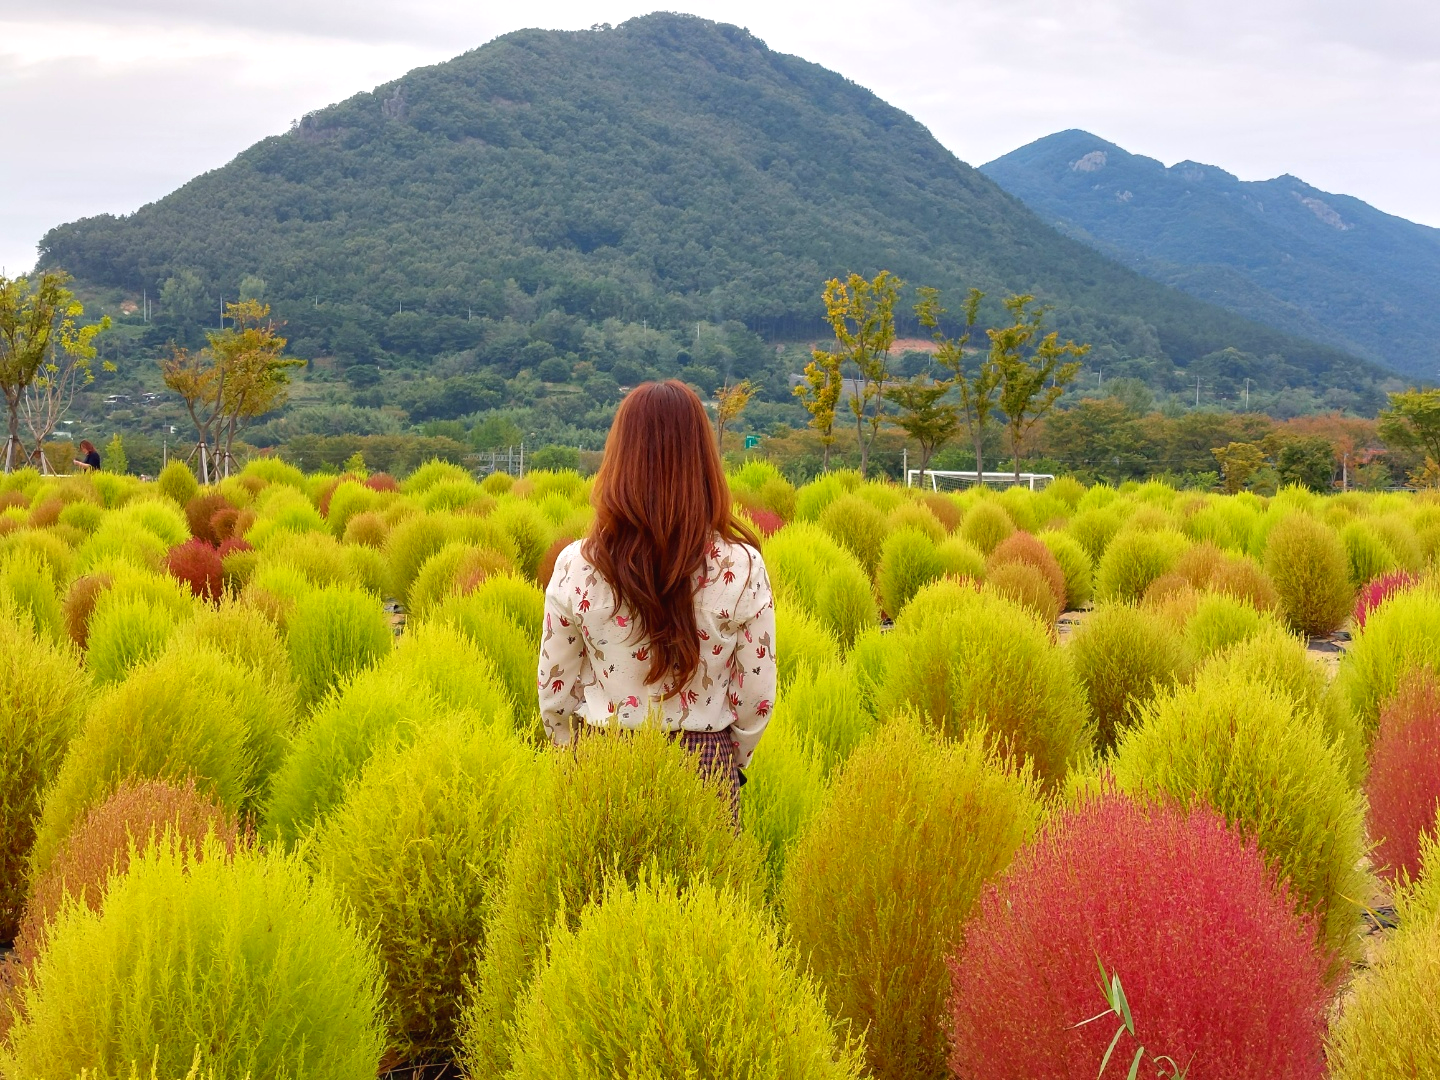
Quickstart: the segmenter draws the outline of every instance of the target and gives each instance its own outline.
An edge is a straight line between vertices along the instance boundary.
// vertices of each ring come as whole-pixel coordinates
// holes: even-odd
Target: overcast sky
[[[1250,180],[1292,173],[1323,189],[1357,196],[1388,212],[1440,227],[1440,3],[1430,0],[910,0],[795,3],[788,0],[698,0],[675,7],[747,27],[773,47],[833,68],[915,116],[961,159],[977,165],[1051,132],[1077,126],[1169,164],[1188,158],[1219,166]],[[69,0],[64,5],[0,0],[0,265],[13,275],[34,265],[36,242],[50,226],[90,214],[133,211],[314,109],[525,26],[577,29],[647,13],[648,7],[608,0],[541,0],[505,5],[444,0],[389,4],[372,0],[254,0],[246,5],[199,0]]]

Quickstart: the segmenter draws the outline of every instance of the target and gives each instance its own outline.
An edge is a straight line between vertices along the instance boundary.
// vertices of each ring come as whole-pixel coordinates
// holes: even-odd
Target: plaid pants
[[[730,731],[726,729],[719,731],[679,731],[670,733],[672,738],[679,737],[682,745],[696,756],[698,772],[710,783],[718,783],[729,797],[734,825],[738,832],[740,825],[740,806],[739,802],[740,772],[736,763],[735,746]]]

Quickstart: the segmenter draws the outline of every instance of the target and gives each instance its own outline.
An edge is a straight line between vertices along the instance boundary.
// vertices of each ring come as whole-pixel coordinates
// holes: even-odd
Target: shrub
[[[432,459],[422,464],[412,472],[403,485],[403,490],[408,494],[423,494],[438,484],[448,481],[467,481],[471,478],[469,472],[461,466],[437,459]]]
[[[1010,517],[1000,505],[991,501],[978,501],[965,514],[958,532],[962,538],[988,556],[999,544],[1014,531],[1015,527]]]
[[[394,597],[402,603],[408,604],[410,587],[424,562],[443,547],[448,538],[445,524],[434,515],[419,515],[403,521],[391,530],[385,542],[385,555],[391,571],[390,588]],[[347,529],[347,542],[358,542],[358,538],[352,540]],[[359,523],[358,517],[351,525]]]
[[[731,893],[702,882],[685,893],[664,879],[643,881],[634,891],[618,884],[607,889],[603,902],[586,906],[575,929],[562,928],[556,934],[548,956],[518,1011],[512,1076],[517,1080],[638,1076],[704,1076],[761,1075],[779,1080],[839,1080],[863,1075],[857,1041],[842,1041],[809,979],[796,971],[789,949],[779,944],[767,919]]]
[[[1100,559],[1096,573],[1095,590],[1097,599],[1136,602],[1143,596],[1147,587],[1157,578],[1173,569],[1189,542],[1180,534],[1165,530],[1150,532],[1127,529],[1112,540]]]
[[[1376,729],[1382,707],[1397,691],[1406,675],[1420,668],[1440,677],[1440,593],[1431,587],[1395,594],[1370,615],[1363,630],[1356,634],[1342,661],[1336,684],[1344,694],[1369,738]]]
[[[739,794],[744,831],[758,842],[764,854],[768,892],[773,896],[778,890],[794,840],[825,799],[827,788],[819,747],[802,732],[795,715],[784,707],[788,691],[782,690],[764,736],[746,770],[747,782]]]
[[[1079,542],[1065,532],[1052,530],[1038,534],[1037,539],[1045,545],[1060,568],[1064,579],[1065,593],[1064,610],[1077,610],[1092,599],[1093,591],[1093,566],[1089,554]]]
[[[1426,832],[1433,838],[1440,801],[1440,687],[1433,673],[1423,671],[1404,681],[1384,708],[1370,755],[1370,768],[1365,787],[1369,809],[1369,833],[1375,848],[1371,859],[1383,874],[1397,881],[1419,876],[1421,844]]]
[[[1112,768],[1122,790],[1175,799],[1185,804],[1208,802],[1242,837],[1255,839],[1280,881],[1288,882],[1298,907],[1317,916],[1320,942],[1336,960],[1352,958],[1356,947],[1357,899],[1367,895],[1365,875],[1357,868],[1364,851],[1362,813],[1357,792],[1349,784],[1340,750],[1329,743],[1316,717],[1297,711],[1291,697],[1270,684],[1253,682],[1235,673],[1218,671],[1194,684],[1160,697],[1145,708],[1140,722],[1121,734]]]
[[[2,553],[12,559],[19,557],[42,565],[56,584],[69,580],[74,562],[70,548],[54,530],[31,530],[17,533],[6,539]]]
[[[455,627],[463,633],[493,665],[506,691],[517,731],[547,741],[539,716],[536,688],[536,670],[543,616],[543,593],[534,585],[521,579],[502,574],[489,577],[468,594],[452,596],[433,610],[430,621]]]
[[[77,646],[84,649],[88,642],[89,624],[96,602],[113,580],[106,574],[92,574],[79,576],[71,584],[62,603],[62,615],[69,638]]]
[[[419,619],[425,618],[429,611],[458,590],[459,575],[468,558],[480,550],[463,541],[450,541],[424,562],[411,585],[408,608],[410,614]]]
[[[103,508],[87,501],[77,501],[68,504],[61,510],[58,520],[60,524],[72,527],[87,535],[93,533],[105,517]]]
[[[1054,597],[1057,613],[1065,607],[1068,593],[1065,575],[1058,562],[1047,546],[1030,533],[1017,531],[1003,541],[991,552],[987,561],[987,573],[992,576],[999,567],[1014,564],[1030,566],[1036,570]]]
[[[302,534],[285,534],[271,541],[265,551],[265,559],[271,563],[288,566],[300,572],[309,583],[317,587],[355,584],[351,561],[347,556],[347,549],[327,534],[306,533]]]
[[[839,648],[833,636],[820,622],[796,606],[781,603],[776,610],[776,640],[784,645],[775,655],[777,666],[777,682],[780,687],[787,686],[800,671],[817,671],[839,660]]]
[[[43,872],[77,821],[127,780],[159,779],[182,782],[193,776],[200,791],[210,793],[232,812],[248,813],[260,806],[294,720],[284,696],[275,695],[269,682],[209,650],[195,648],[172,651],[133,672],[125,681],[96,697],[45,799],[30,862],[33,876]]]
[[[313,708],[330,689],[388,654],[393,644],[393,635],[383,608],[373,596],[359,589],[339,586],[315,590],[298,600],[287,621],[286,639],[300,705],[307,710]]]
[[[878,1078],[947,1077],[943,1015],[950,982],[944,961],[958,943],[960,929],[984,883],[1003,870],[1040,821],[1040,800],[1026,777],[1006,770],[985,747],[978,732],[958,742],[941,742],[910,720],[895,721],[845,763],[831,797],[805,829],[787,863],[783,892],[785,913],[797,951],[823,989],[830,1011],[865,1033],[865,1049],[871,1074]]]
[[[343,537],[351,520],[357,515],[376,509],[384,500],[380,494],[353,478],[345,478],[336,486],[323,510],[331,532],[337,538]]]
[[[381,514],[370,512],[361,512],[349,519],[343,533],[343,540],[348,545],[359,545],[380,550],[386,546],[391,529]]]
[[[241,838],[234,817],[212,797],[199,793],[193,778],[184,782],[150,781],[123,783],[102,803],[90,810],[67,838],[46,870],[33,882],[15,941],[16,956],[25,964],[31,964],[41,951],[46,933],[68,897],[98,912],[110,878],[126,873],[132,852],[166,836],[168,844],[183,844],[193,857],[203,857],[206,836],[218,838],[228,856],[233,853]]]
[[[148,497],[130,501],[110,516],[117,523],[143,529],[159,540],[168,548],[179,544],[190,538],[189,528],[183,512],[166,499]]]
[[[1090,557],[1093,565],[1099,563],[1108,547],[1121,528],[1124,519],[1113,510],[1096,507],[1077,513],[1066,526],[1065,531],[1079,543]]]
[[[502,501],[488,519],[494,526],[498,526],[514,544],[517,552],[517,564],[525,576],[537,581],[540,562],[551,541],[551,528],[537,509],[531,503],[518,500]]]
[[[935,551],[945,576],[956,578],[966,578],[976,581],[983,581],[985,576],[985,557],[979,550],[956,534],[948,537],[935,547]]]
[[[1174,685],[1187,672],[1189,660],[1182,636],[1170,621],[1150,610],[1122,604],[1104,604],[1083,621],[1068,645],[1068,657],[1087,699],[1097,727],[1096,745],[1103,750],[1113,746],[1121,731],[1134,721],[1136,712],[1159,693]]]
[[[234,509],[226,498],[216,490],[197,494],[185,504],[185,517],[191,535],[216,547],[224,537],[216,535],[212,522],[216,514],[223,510]]]
[[[1391,550],[1370,527],[1368,522],[1352,521],[1341,530],[1340,535],[1348,562],[1350,585],[1356,589],[1374,579],[1395,571],[1400,565]]]
[[[818,523],[827,534],[855,557],[869,576],[874,577],[880,564],[883,549],[889,532],[885,516],[869,502],[853,494],[838,497],[819,514]]]
[[[1440,850],[1432,839],[1425,844],[1424,872],[1419,882],[1397,894],[1399,927],[1371,967],[1356,978],[1330,1033],[1329,1058],[1333,1080],[1403,1080],[1440,1075],[1440,1018],[1435,1007],[1435,987],[1440,984],[1440,913],[1435,904],[1440,877]]]
[[[876,607],[869,580],[859,562],[819,528],[802,522],[782,529],[767,541],[765,553],[766,566],[772,583],[783,602],[794,603],[819,620],[836,638],[843,650],[847,650],[862,631],[877,621]]]
[[[161,472],[157,480],[157,490],[180,507],[186,507],[196,496],[199,490],[199,485],[189,467],[184,462],[177,460],[168,463]]]
[[[24,897],[26,862],[34,841],[43,794],[56,776],[73,734],[79,729],[86,684],[72,651],[19,622],[11,610],[0,608],[0,941],[14,937]]]
[[[486,949],[475,976],[475,996],[467,1013],[462,1037],[465,1065],[472,1075],[501,1075],[510,1065],[509,1027],[557,925],[576,929],[585,903],[600,899],[609,880],[634,883],[643,869],[688,886],[699,879],[760,895],[760,853],[750,838],[734,834],[728,798],[701,778],[683,747],[652,727],[630,733],[604,732],[580,739],[573,753],[557,757],[557,778],[540,797],[533,813],[519,826],[506,856],[504,872],[486,932]]]
[[[0,563],[0,603],[4,603],[6,617],[24,619],[38,632],[58,642],[66,636],[63,613],[50,567],[31,551],[20,549],[8,553]]]
[[[876,725],[876,717],[867,710],[855,673],[836,662],[800,671],[777,700],[772,723],[778,718],[792,726],[814,754],[822,775],[830,776],[871,733]]]
[[[1003,599],[943,583],[921,592],[893,631],[875,701],[882,718],[907,710],[916,711],[949,736],[957,736],[982,727],[1003,751],[1033,758],[1037,775],[1048,785],[1060,781],[1069,765],[1090,746],[1090,723],[1083,697],[1068,664],[1040,624],[1024,610]]]
[[[903,529],[917,530],[927,536],[933,544],[938,544],[946,538],[947,530],[939,519],[924,503],[917,501],[908,501],[900,504],[890,511],[886,518],[886,529],[891,532]]]
[[[101,685],[119,683],[133,667],[148,662],[160,654],[173,634],[180,620],[169,606],[142,595],[127,595],[112,586],[98,598],[88,623],[87,665],[94,680]]]
[[[412,745],[379,751],[319,830],[310,855],[355,912],[363,930],[376,936],[388,991],[392,1029],[391,1042],[405,1060],[415,1063],[453,1057],[456,1047],[455,1030],[462,1004],[463,981],[484,945],[485,900],[499,869],[511,829],[529,802],[534,762],[531,752],[499,728],[475,728],[453,715],[419,733]]]
[[[943,576],[944,568],[931,538],[918,530],[906,528],[889,534],[885,539],[878,572],[877,582],[884,609],[892,618],[898,615],[905,605],[921,587]]]
[[[238,577],[249,564],[249,576],[241,590],[241,599],[265,613],[277,627],[284,629],[298,601],[311,594],[315,589],[301,571],[290,565],[260,561],[257,553],[237,552],[221,560],[230,576]]]
[[[1310,637],[1329,634],[1341,626],[1353,603],[1354,589],[1350,586],[1345,548],[1332,530],[1305,515],[1292,513],[1281,518],[1269,531],[1264,550],[1264,567],[1278,594],[1282,611],[1291,628]]]
[[[1414,587],[1420,580],[1416,575],[1404,570],[1381,575],[1367,582],[1359,589],[1352,615],[1355,626],[1358,630],[1363,630],[1370,614],[1391,596]]]
[[[1061,613],[1061,600],[1057,598],[1051,583],[1039,569],[1027,563],[1007,562],[988,570],[983,590],[1012,602],[1028,611],[1045,626],[1053,626]]]
[[[188,586],[194,596],[212,602],[218,600],[224,591],[224,569],[219,550],[203,539],[194,538],[171,549],[167,557],[167,569],[172,576]]]
[[[195,1061],[225,1077],[303,1076],[323,1080],[361,1080],[377,1074],[383,1044],[379,971],[374,955],[331,889],[295,859],[241,848],[229,859],[218,841],[211,840],[202,860],[165,845],[153,846],[132,859],[128,873],[114,880],[99,914],[82,905],[68,905],[53,926],[47,948],[18,992],[21,1019],[11,1031],[2,1062],[7,1075],[75,1077],[84,1066],[111,1077],[136,1062],[148,1062],[163,1075],[182,1076]]]
[[[1096,961],[1121,978],[1138,1036],[1149,1056],[1168,1055],[1179,1067],[1228,1080],[1319,1080],[1326,1074],[1322,1046],[1328,990],[1309,924],[1294,913],[1252,844],[1239,841],[1210,809],[1142,806],[1111,795],[1087,800],[1052,820],[1038,841],[1018,854],[1004,878],[987,889],[952,965],[953,1071],[973,1080],[1093,1079],[1120,1020],[1108,1017],[1081,1026],[1103,1008]],[[1115,1052],[1120,1074],[1135,1052],[1134,1040],[1123,1039]]]
[[[170,545],[146,530],[125,524],[111,515],[76,551],[73,569],[78,574],[95,573],[102,565],[118,560],[140,569],[157,570],[162,569]]]
[[[1201,660],[1223,649],[1249,639],[1259,633],[1266,621],[1247,603],[1225,595],[1212,593],[1201,597],[1195,611],[1185,625],[1185,639],[1193,658]]]

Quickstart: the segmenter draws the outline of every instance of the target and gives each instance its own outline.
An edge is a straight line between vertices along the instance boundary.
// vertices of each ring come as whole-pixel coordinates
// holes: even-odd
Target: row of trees
[[[805,406],[824,447],[824,468],[828,469],[837,418],[843,402],[854,421],[862,475],[867,472],[877,436],[888,421],[898,427],[919,445],[922,473],[936,452],[965,430],[975,450],[976,473],[983,473],[987,429],[998,413],[1004,418],[1018,482],[1026,434],[1049,412],[1080,370],[1079,358],[1090,348],[1042,331],[1046,310],[1030,295],[1014,295],[1003,300],[1011,324],[986,330],[988,349],[968,349],[984,294],[972,288],[964,301],[961,333],[947,337],[942,324],[949,313],[942,305],[938,289],[922,287],[914,310],[920,325],[930,330],[936,345],[934,362],[949,375],[938,379],[925,372],[907,380],[896,377],[889,362],[895,335],[895,307],[903,281],[884,270],[872,280],[853,273],[845,281],[830,279],[823,292],[826,317],[835,335],[834,347],[814,350],[801,382],[793,391]],[[886,415],[887,403],[898,409],[893,418]]]

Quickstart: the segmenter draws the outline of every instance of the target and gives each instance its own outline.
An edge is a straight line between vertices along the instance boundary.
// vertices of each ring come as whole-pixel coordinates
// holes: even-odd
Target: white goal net
[[[980,484],[1001,487],[1020,486],[1035,490],[1041,490],[1056,478],[1053,474],[1021,472],[1018,477],[1012,472],[986,472],[943,470],[929,470],[907,469],[906,474],[906,487],[921,487],[937,491],[960,490]]]

